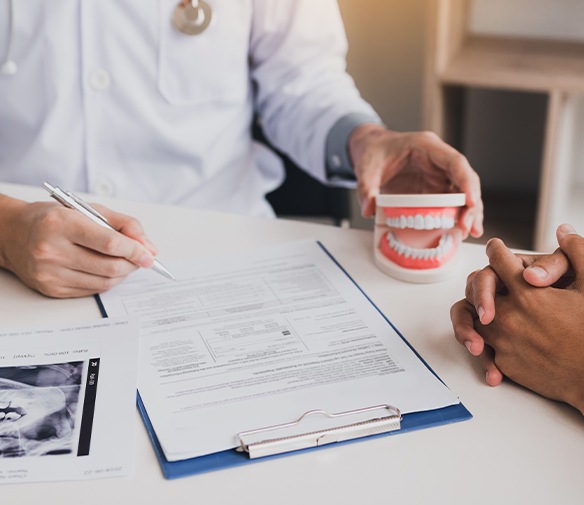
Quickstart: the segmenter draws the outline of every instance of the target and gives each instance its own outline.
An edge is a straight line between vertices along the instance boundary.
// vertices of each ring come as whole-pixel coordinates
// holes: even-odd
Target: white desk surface
[[[541,504],[574,505],[584,503],[584,417],[572,408],[547,400],[509,382],[493,389],[485,385],[479,365],[454,339],[449,316],[450,306],[463,295],[467,272],[485,265],[484,247],[463,243],[463,265],[457,278],[428,286],[402,283],[382,274],[372,262],[372,232],[280,220],[267,220],[94,198],[115,209],[138,217],[159,250],[160,260],[191,259],[306,238],[318,239],[326,246],[472,413],[473,420],[424,430],[336,446],[230,469],[169,481],[164,479],[138,414],[135,435],[135,469],[133,477],[57,483],[4,485],[0,491],[3,504],[59,503],[114,504],[126,503],[155,504],[188,503],[211,504],[382,504]],[[27,289],[10,274],[0,270],[0,323],[3,327],[100,318],[94,299],[51,300]],[[47,199],[48,195],[40,189],[0,183],[0,192],[29,200]]]

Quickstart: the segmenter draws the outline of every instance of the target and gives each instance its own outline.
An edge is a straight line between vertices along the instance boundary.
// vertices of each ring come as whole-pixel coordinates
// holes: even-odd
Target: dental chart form
[[[38,327],[23,329],[0,330],[0,484],[63,480],[77,480],[130,475],[133,468],[133,448],[138,355],[138,324],[136,319],[127,317],[100,320],[63,326]]]
[[[125,283],[100,296],[107,316],[140,316],[140,355],[138,389],[167,461],[175,461],[218,452],[239,446],[238,432],[294,421],[307,411],[321,409],[334,413],[384,404],[393,405],[405,413],[426,411],[458,404],[459,400],[423,363],[349,277],[317,242],[303,241],[264,248],[248,253],[169,265],[178,281],[167,282],[145,271],[136,272]]]

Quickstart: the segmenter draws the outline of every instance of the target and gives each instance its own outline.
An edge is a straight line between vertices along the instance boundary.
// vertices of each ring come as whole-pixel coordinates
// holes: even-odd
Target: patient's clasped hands
[[[556,230],[559,248],[551,255],[534,255],[514,254],[498,239],[491,239],[487,245],[488,266],[469,275],[464,299],[452,306],[451,317],[456,339],[467,348],[472,355],[479,357],[489,385],[495,386],[501,383],[504,376],[551,399],[566,402],[584,413],[584,279],[584,239],[569,225],[563,224]]]

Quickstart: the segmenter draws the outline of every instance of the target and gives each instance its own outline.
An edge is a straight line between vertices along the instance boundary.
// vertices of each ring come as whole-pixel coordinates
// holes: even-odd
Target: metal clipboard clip
[[[295,421],[242,432],[238,434],[240,444],[237,450],[241,452],[247,452],[251,459],[338,442],[399,430],[401,425],[401,413],[399,409],[390,405],[384,404],[337,413],[329,413],[323,410],[312,410],[305,413]],[[285,434],[287,430],[293,429],[315,416],[322,416],[336,423],[333,427],[289,434]],[[273,438],[264,438],[265,433],[280,431],[280,435]],[[348,418],[353,418],[353,422],[346,424],[337,424]]]

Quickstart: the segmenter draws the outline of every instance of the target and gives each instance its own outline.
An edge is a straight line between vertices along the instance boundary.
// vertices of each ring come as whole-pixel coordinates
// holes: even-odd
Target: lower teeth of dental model
[[[393,233],[389,232],[387,235],[387,240],[391,248],[399,254],[402,255],[406,258],[420,259],[424,260],[441,258],[444,255],[449,252],[453,245],[453,239],[452,235],[442,235],[439,242],[438,246],[434,248],[416,248],[410,247],[402,243]]]

